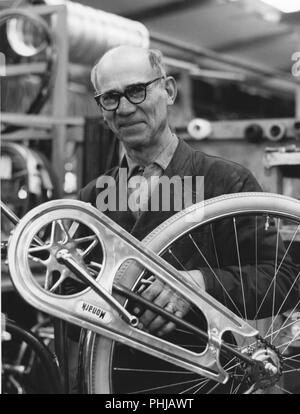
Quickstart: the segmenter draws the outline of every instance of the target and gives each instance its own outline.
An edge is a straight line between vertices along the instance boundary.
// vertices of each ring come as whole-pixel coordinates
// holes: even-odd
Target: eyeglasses
[[[112,111],[116,110],[119,106],[121,97],[125,96],[128,101],[133,104],[139,104],[143,102],[146,98],[147,92],[147,87],[153,83],[164,78],[164,76],[162,76],[150,81],[146,83],[139,83],[130,85],[125,88],[124,92],[113,91],[109,91],[102,94],[95,95],[94,98],[96,101],[97,105],[101,106],[104,110],[108,111]]]

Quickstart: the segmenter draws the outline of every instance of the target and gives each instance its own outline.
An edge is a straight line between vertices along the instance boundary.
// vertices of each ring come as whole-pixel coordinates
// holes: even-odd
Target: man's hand
[[[151,276],[150,280],[150,285],[144,289],[143,286],[138,292],[141,296],[159,306],[178,317],[182,318],[186,315],[190,308],[189,302],[172,289],[166,284],[159,280]],[[150,310],[145,310],[142,314],[140,308],[136,307],[133,312],[139,317],[140,328],[150,332],[155,333],[159,336],[163,336],[175,329],[175,324],[172,322],[167,322],[162,316],[158,316]],[[179,271],[183,279],[187,281],[191,285],[197,289],[205,290],[205,286],[203,276],[200,270],[193,270],[189,271]]]

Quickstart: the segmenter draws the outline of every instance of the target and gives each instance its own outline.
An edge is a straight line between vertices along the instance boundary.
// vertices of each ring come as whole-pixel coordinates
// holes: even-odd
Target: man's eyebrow
[[[111,89],[105,92],[104,92],[100,94],[109,93],[115,92],[119,93],[122,92],[128,88],[129,87],[133,86],[147,83],[148,82],[136,81],[138,82],[131,83],[126,86],[125,87],[124,89],[120,90],[115,89]]]
[[[104,92],[100,93],[103,94],[110,93],[114,93],[115,92],[120,93],[120,91],[116,89],[111,89],[109,90],[108,90]]]

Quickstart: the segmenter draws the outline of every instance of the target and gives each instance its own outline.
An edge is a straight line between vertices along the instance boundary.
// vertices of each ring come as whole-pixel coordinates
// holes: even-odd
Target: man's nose
[[[120,101],[117,111],[120,114],[129,114],[135,112],[136,108],[136,105],[131,103],[125,96],[120,97]]]

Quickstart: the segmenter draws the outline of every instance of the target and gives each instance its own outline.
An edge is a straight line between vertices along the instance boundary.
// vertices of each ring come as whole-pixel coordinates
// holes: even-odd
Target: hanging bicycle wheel
[[[5,333],[9,337],[2,341],[2,394],[63,394],[63,389],[62,377],[55,356],[36,334],[30,331],[25,330],[11,321],[6,321],[5,328]]]
[[[226,331],[221,340],[229,346],[256,361],[261,361],[266,368],[263,376],[233,355],[221,353],[220,360],[222,366],[229,374],[229,379],[224,385],[147,354],[137,351],[91,332],[87,333],[83,346],[82,359],[83,372],[81,380],[85,387],[83,392],[94,393],[157,393],[161,394],[176,393],[300,393],[299,371],[300,367],[300,292],[299,288],[300,262],[300,202],[280,195],[261,193],[244,193],[221,196],[193,206],[175,215],[158,227],[144,239],[145,245],[180,270],[200,269],[206,278],[208,292],[259,331],[259,337],[247,339]],[[135,263],[129,262],[118,271],[115,281],[134,291],[139,290],[141,284],[149,275]],[[195,333],[177,326],[165,339],[199,354],[204,351],[206,344],[200,341]],[[191,308],[185,319],[204,330],[208,328],[203,314]],[[131,300],[124,300],[124,306],[132,307]]]

